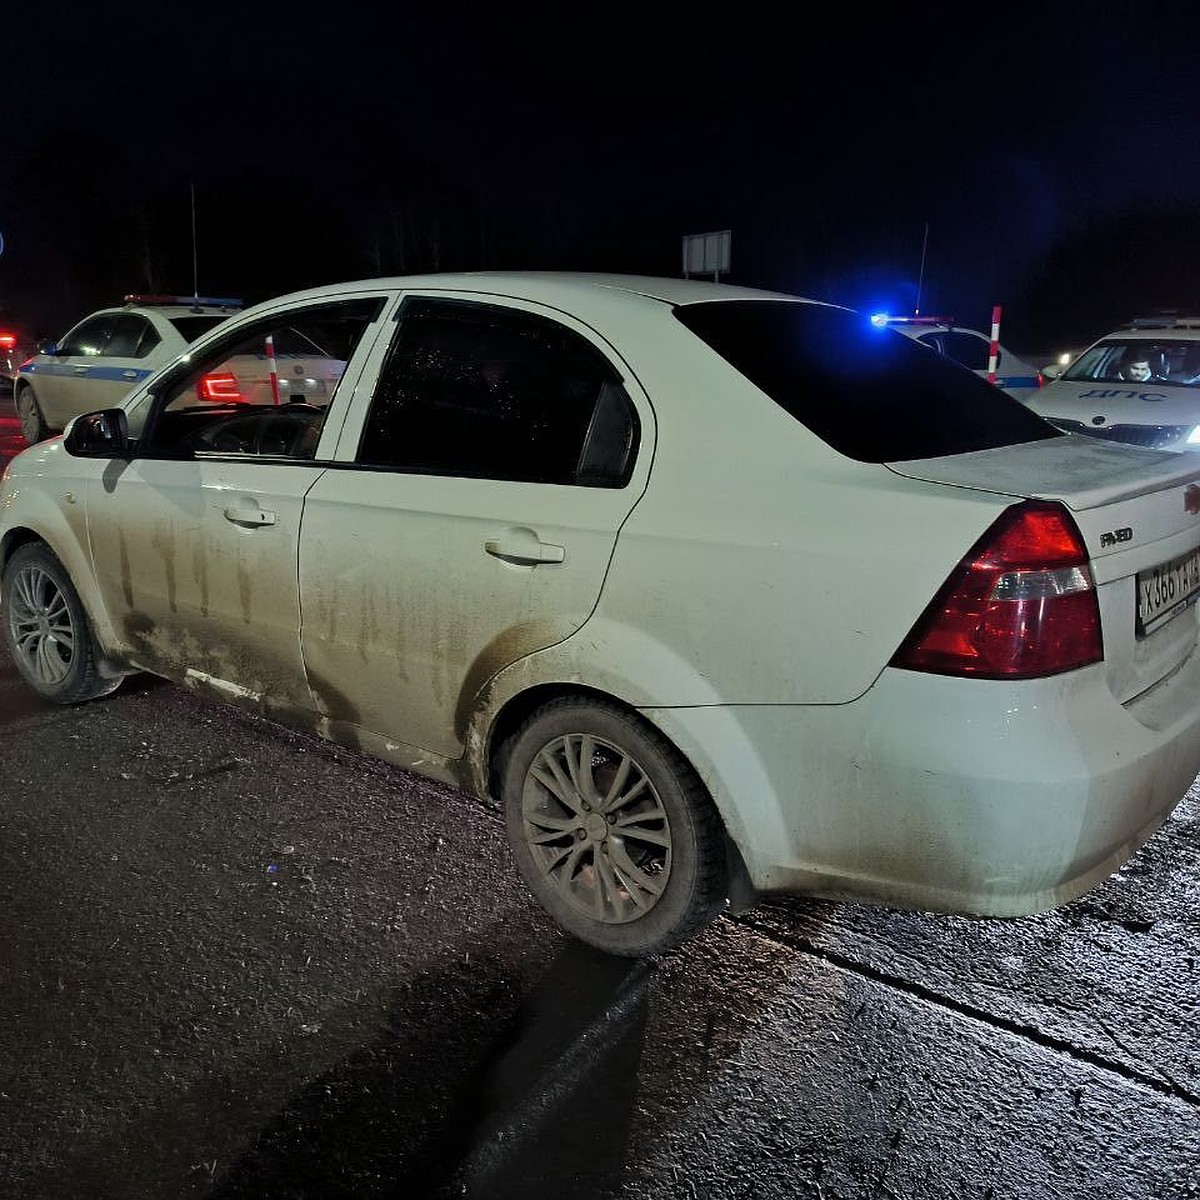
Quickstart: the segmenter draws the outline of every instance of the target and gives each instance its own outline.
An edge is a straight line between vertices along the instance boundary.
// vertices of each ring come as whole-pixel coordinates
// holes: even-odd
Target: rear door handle
[[[224,509],[224,517],[231,522],[240,525],[253,527],[274,525],[276,521],[276,513],[259,508],[230,506]]]
[[[75,375],[86,375],[90,369],[90,367],[86,365],[75,365],[73,368]]]
[[[138,371],[133,369],[127,369],[122,372],[123,378],[134,380],[138,379]]]
[[[523,528],[515,528],[507,531],[502,537],[485,541],[484,549],[487,553],[504,561],[520,565],[528,565],[562,563],[565,558],[565,548],[560,545],[542,542],[534,530]]]

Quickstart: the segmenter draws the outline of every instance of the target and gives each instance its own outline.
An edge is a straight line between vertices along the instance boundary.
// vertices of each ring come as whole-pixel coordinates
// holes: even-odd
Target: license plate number
[[[1139,633],[1148,633],[1194,601],[1200,593],[1200,549],[1138,574],[1137,579],[1138,602],[1137,607],[1137,623]]]

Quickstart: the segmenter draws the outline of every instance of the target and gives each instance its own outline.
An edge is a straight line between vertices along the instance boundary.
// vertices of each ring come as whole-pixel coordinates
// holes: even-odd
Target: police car
[[[888,314],[878,314],[872,317],[873,323],[895,329],[970,369],[984,379],[988,377],[991,340],[987,334],[956,324],[953,319],[940,316],[911,316],[899,317]],[[995,384],[1018,399],[1025,401],[1042,386],[1042,377],[1037,367],[1018,357],[1001,344],[998,349]]]
[[[76,325],[58,342],[49,345],[19,366],[14,382],[14,399],[24,437],[32,444],[63,428],[76,415],[114,405],[157,368],[177,357],[189,344],[242,307],[242,301],[229,298],[127,295],[123,305],[94,312]]]
[[[1028,406],[1065,431],[1162,450],[1200,450],[1200,316],[1170,312],[1138,317],[1088,347],[1055,379],[1050,380]]]

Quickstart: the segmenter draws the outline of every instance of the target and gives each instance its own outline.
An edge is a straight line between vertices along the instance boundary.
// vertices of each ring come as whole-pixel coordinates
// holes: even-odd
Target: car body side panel
[[[958,561],[1013,499],[900,478],[882,465],[856,462],[838,455],[723,361],[682,351],[672,363],[671,329],[653,328],[665,372],[651,355],[630,359],[656,403],[660,442],[647,492],[622,530],[596,617],[613,625],[638,629],[674,657],[697,664],[705,680],[646,703],[843,703],[869,688]]]

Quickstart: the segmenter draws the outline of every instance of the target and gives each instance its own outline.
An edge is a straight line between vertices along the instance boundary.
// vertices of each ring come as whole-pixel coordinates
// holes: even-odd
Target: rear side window
[[[189,344],[202,335],[228,318],[223,316],[185,316],[170,318],[170,323],[183,337]]]
[[[995,386],[894,330],[874,327],[865,316],[837,308],[800,302],[751,300],[696,304],[675,308],[675,317],[797,420],[841,454],[865,462],[902,461],[943,456],[1062,436],[1055,428]]]
[[[127,357],[134,358],[143,357],[159,343],[160,337],[147,320],[135,315],[123,315],[118,317],[105,348],[105,355],[113,357]]]
[[[413,297],[404,302],[396,334],[376,390],[357,457],[358,463],[406,472],[583,486],[620,487],[630,478],[638,431],[636,411],[613,365],[586,339],[552,320],[499,305]]]

